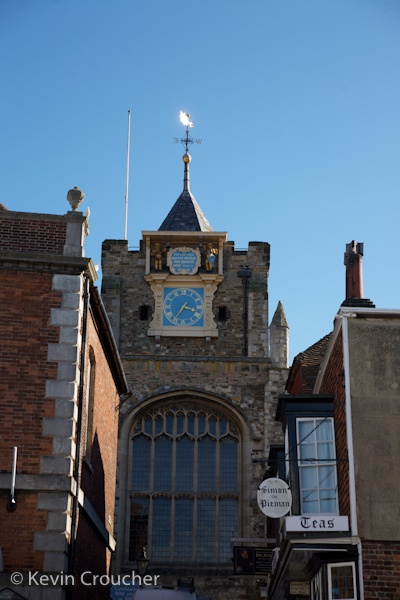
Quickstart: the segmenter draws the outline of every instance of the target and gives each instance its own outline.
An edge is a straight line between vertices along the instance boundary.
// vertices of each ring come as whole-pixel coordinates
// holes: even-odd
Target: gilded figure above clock
[[[171,248],[169,244],[165,245],[158,242],[154,244],[151,250],[152,271],[163,271],[168,269],[174,275],[195,275],[199,270],[211,273],[216,269],[217,264],[218,249],[214,244],[210,243],[206,244],[205,247],[201,244],[197,248],[182,246]]]

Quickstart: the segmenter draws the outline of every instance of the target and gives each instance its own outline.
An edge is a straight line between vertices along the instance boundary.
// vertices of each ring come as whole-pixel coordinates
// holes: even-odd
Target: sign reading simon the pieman
[[[290,510],[292,502],[291,492],[287,483],[279,478],[268,478],[260,484],[257,494],[258,505],[262,512],[267,516],[273,518],[279,518],[287,514]]]

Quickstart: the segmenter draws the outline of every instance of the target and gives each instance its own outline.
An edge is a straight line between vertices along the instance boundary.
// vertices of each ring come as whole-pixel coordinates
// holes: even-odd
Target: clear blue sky
[[[354,239],[364,243],[364,292],[378,307],[400,308],[399,247],[400,151],[400,2],[396,0],[83,0],[0,0],[0,36],[1,72],[0,121],[2,152],[0,172],[0,201],[11,210],[63,214],[70,208],[65,199],[67,190],[76,185],[86,193],[81,210],[91,207],[91,230],[85,253],[99,264],[103,239],[123,237],[127,124],[127,110],[132,112],[128,236],[129,246],[138,246],[142,230],[157,229],[182,190],[182,146],[173,144],[173,138],[184,134],[178,111],[189,112],[194,123],[193,136],[203,139],[202,145],[192,147],[191,190],[214,229],[227,232],[238,248],[246,248],[249,241],[266,241],[271,244],[270,315],[281,299],[290,325],[291,358],[330,331],[334,316],[344,297],[345,271],[343,264],[344,245]]]

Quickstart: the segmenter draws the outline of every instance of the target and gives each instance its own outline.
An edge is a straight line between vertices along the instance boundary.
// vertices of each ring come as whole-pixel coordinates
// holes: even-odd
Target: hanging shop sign
[[[279,478],[268,478],[260,484],[257,494],[258,505],[262,512],[267,516],[273,518],[279,518],[286,515],[291,510],[292,500],[291,492],[287,483]]]
[[[309,597],[310,591],[310,585],[308,582],[302,581],[291,581],[290,584],[290,594],[292,595],[296,595],[305,596]]]

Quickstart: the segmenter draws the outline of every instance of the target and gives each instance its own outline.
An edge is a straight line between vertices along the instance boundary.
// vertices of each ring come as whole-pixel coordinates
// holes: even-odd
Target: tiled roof
[[[300,353],[295,357],[289,374],[286,388],[289,389],[294,380],[295,374],[299,369],[301,373],[301,392],[299,389],[296,393],[313,393],[316,379],[318,375],[320,365],[324,356],[332,333],[330,333],[304,351]]]
[[[213,231],[213,229],[206,218],[194,197],[189,190],[184,189],[158,230],[161,231]]]
[[[301,363],[302,375],[302,384],[303,392],[308,393],[312,393],[319,370],[319,368],[325,354],[331,335],[330,333],[311,346],[303,352],[296,356]]]

